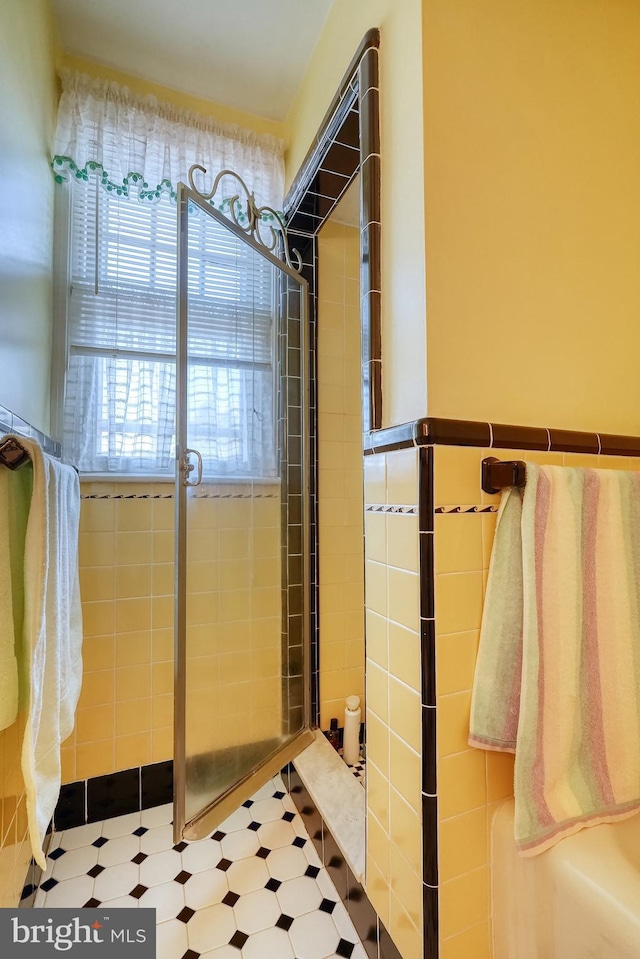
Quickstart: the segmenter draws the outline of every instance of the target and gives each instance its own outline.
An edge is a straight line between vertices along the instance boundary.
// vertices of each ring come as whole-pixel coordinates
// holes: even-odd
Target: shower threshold
[[[293,764],[323,819],[327,824],[351,870],[360,882],[364,882],[365,862],[365,791],[350,768],[330,744],[322,732],[317,729],[314,734],[314,742],[294,759]]]

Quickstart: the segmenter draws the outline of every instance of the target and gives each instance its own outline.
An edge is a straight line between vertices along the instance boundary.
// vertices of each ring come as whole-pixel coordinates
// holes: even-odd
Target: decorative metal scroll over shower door
[[[307,288],[292,262],[286,242],[266,226],[271,241],[263,242],[264,219],[239,177],[224,170],[209,194],[200,193],[193,181],[193,168],[189,174],[190,185],[178,185],[178,311],[175,648],[174,705],[174,840],[203,838],[310,742],[309,709],[306,543],[306,388],[305,313]],[[227,201],[228,217],[211,204],[220,181],[239,195]],[[247,195],[242,215],[237,181]]]

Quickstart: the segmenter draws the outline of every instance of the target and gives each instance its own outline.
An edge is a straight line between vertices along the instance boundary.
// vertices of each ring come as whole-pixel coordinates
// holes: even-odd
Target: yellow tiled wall
[[[359,235],[356,228],[328,221],[319,233],[318,376],[320,643],[320,726],[328,730],[331,717],[337,717],[341,726],[344,720],[345,698],[350,695],[364,696],[364,622],[363,491],[359,280],[360,258]]]
[[[84,678],[74,731],[63,747],[63,783],[170,758],[173,753],[173,696],[174,502],[170,484],[82,484],[82,495],[134,495],[133,499],[82,499],[80,530],[80,573],[84,629]],[[188,633],[191,748],[197,749],[201,730],[195,705],[206,711],[208,729],[250,738],[280,710],[280,583],[279,538],[280,490],[274,485],[254,488],[260,499],[250,498],[247,486],[214,486],[215,498],[201,498],[189,503]],[[235,712],[248,706],[241,723]]]
[[[418,469],[416,449],[365,456],[366,637],[367,737],[367,833],[366,888],[369,898],[405,959],[422,959],[422,835],[421,812],[421,690],[418,553]],[[416,506],[414,514],[372,511],[369,507],[385,505]]]
[[[26,799],[20,761],[25,722],[24,715],[22,711],[13,725],[0,732],[0,908],[17,906],[23,888],[31,855],[31,849],[27,832]]]
[[[440,914],[441,959],[487,959],[491,956],[490,835],[492,818],[499,803],[513,794],[513,756],[469,747],[467,742],[471,696],[485,588],[496,521],[495,514],[442,514],[435,516],[435,585],[438,778]],[[540,452],[435,446],[435,506],[465,506],[494,503],[497,507],[500,497],[482,493],[480,485],[480,462],[485,456],[499,455],[501,459],[518,459],[541,464],[605,468],[640,469],[640,459]]]

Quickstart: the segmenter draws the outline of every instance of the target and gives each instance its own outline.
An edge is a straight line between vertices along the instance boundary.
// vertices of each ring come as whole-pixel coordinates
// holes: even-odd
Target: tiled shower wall
[[[320,635],[320,727],[327,730],[333,716],[343,725],[346,696],[364,696],[364,621],[363,492],[360,335],[360,247],[358,229],[327,220],[318,234],[319,275],[317,368],[318,426]]]
[[[422,780],[420,607],[418,503],[418,450],[411,449],[365,456],[366,592],[367,648],[366,672],[367,692],[367,835],[366,892],[404,959],[420,959],[423,955],[422,918],[422,845],[421,786]]]
[[[80,570],[84,631],[84,674],[75,730],[62,747],[63,783],[172,758],[173,751],[173,703],[174,504],[172,484],[83,483],[80,536]],[[203,497],[189,504],[189,654],[197,657],[191,701],[207,712],[201,728],[223,730],[230,746],[256,734],[275,735],[275,722],[280,713],[280,487],[266,484],[253,490],[241,485],[202,487]]]

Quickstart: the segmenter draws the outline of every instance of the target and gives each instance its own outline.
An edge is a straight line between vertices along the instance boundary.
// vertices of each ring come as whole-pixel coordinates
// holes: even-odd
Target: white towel
[[[33,470],[33,486],[27,526],[24,554],[24,621],[19,668],[26,687],[26,724],[22,752],[22,767],[27,803],[28,824],[33,857],[44,870],[46,864],[42,849],[43,841],[58,799],[61,781],[60,745],[72,731],[82,677],[82,625],[78,575],[79,481],[75,470],[48,457],[35,442],[19,437],[19,442],[29,451]]]

